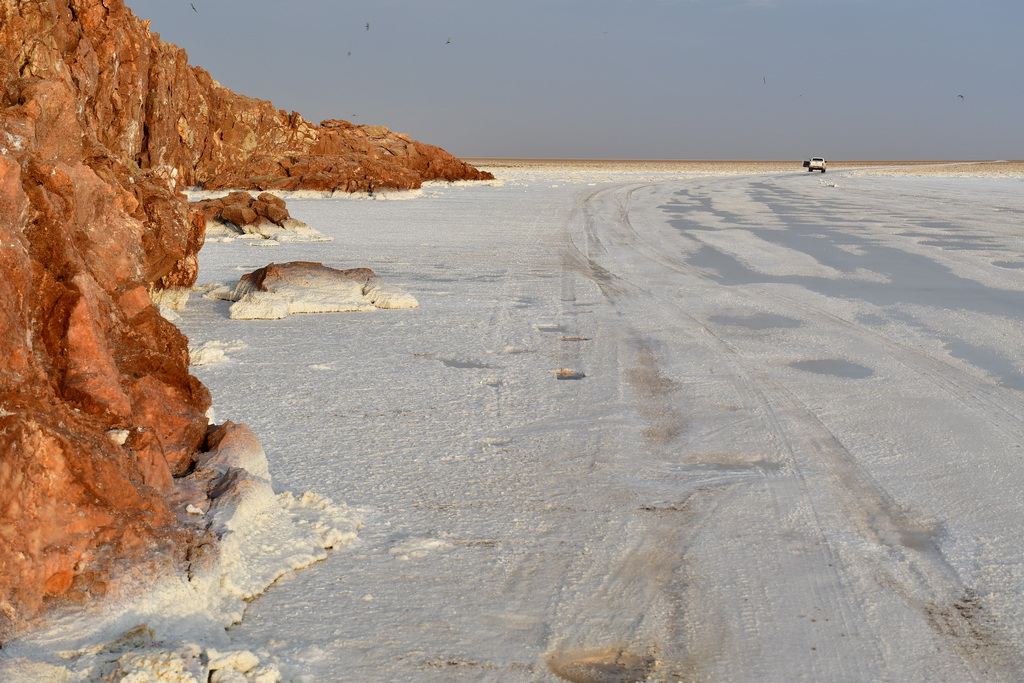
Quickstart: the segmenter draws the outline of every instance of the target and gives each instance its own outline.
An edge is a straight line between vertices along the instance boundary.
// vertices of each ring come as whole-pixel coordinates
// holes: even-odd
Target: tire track
[[[754,302],[769,299],[780,302],[810,318],[829,323],[859,336],[867,337],[887,350],[891,358],[898,361],[932,383],[937,388],[961,402],[968,409],[989,419],[995,412],[1001,418],[994,424],[1015,441],[1024,445],[1024,417],[1005,406],[1001,400],[1008,394],[1004,391],[978,385],[975,379],[956,366],[920,352],[909,346],[822,309],[786,296],[780,292],[763,288],[746,287],[742,289],[734,288],[733,293],[747,298]],[[628,219],[628,206],[634,192],[642,187],[656,187],[648,184],[630,189],[624,199],[616,198],[617,213],[625,218],[618,224],[626,229],[631,240],[645,256],[668,270],[701,279],[707,287],[722,287],[717,283],[707,279],[700,270],[682,261],[669,257],[638,233]],[[704,325],[709,334],[714,333]]]
[[[593,208],[593,204],[605,194],[622,188],[588,193],[575,215],[577,234],[583,235],[584,245],[581,249],[569,241],[566,263],[585,276],[601,273],[597,283],[612,304],[620,303],[627,308],[631,297],[653,295],[648,291],[595,263],[595,258],[604,253],[600,221],[610,214],[612,226],[629,226],[627,212],[622,204],[617,204],[618,209]],[[695,518],[691,498],[698,493],[703,514],[723,506],[737,486],[747,489],[760,487],[764,494],[774,499],[775,517],[783,516],[783,503],[774,498],[776,489],[765,481],[765,475],[749,469],[740,476],[734,471],[721,475],[711,467],[695,480],[694,487],[683,502],[661,509],[687,511],[688,527],[677,530],[678,538],[674,546],[680,555],[680,564],[685,565],[688,542],[712,517]],[[771,426],[770,432],[785,454],[787,476],[797,475],[801,488],[807,488],[800,468],[795,465],[796,448],[790,443],[787,431],[767,398],[760,391],[752,392],[751,370],[747,368],[732,381],[735,394],[744,399],[746,412],[758,414]],[[721,638],[689,637],[683,652],[676,651],[664,661],[659,673],[693,674],[712,671],[728,648]],[[817,602],[829,605],[828,613],[838,615],[841,628],[847,631],[858,620],[854,615],[864,610],[855,596],[814,591]],[[822,535],[819,558],[815,564],[833,575],[824,583],[832,585],[840,583],[838,555]],[[740,628],[756,638],[758,615],[745,608],[740,615]],[[676,605],[676,620],[687,623],[689,611],[680,596],[666,596],[667,601]],[[740,577],[743,590],[753,595],[758,589],[749,585],[748,577]],[[617,236],[617,246],[635,241],[628,232]],[[668,592],[680,581],[667,580],[662,587]],[[851,673],[858,679],[868,674],[855,668]],[[676,303],[664,302],[676,315],[679,311]],[[712,631],[727,631],[729,626],[722,624]],[[815,506],[811,503],[808,507],[812,515],[818,515]],[[648,368],[645,372],[641,361],[640,372],[657,375]],[[706,337],[711,332],[701,325],[700,329]],[[641,344],[638,355],[644,357],[645,347]],[[816,524],[824,531],[825,526],[819,519]],[[738,358],[733,349],[727,349],[728,353]],[[871,658],[881,657],[876,651]],[[720,345],[724,342],[712,336]],[[708,343],[702,337],[698,343]],[[716,501],[709,507],[708,500]],[[761,475],[751,477],[751,472]]]
[[[566,266],[595,280],[610,302],[622,310],[632,297],[654,297],[665,311],[686,320],[698,334],[691,341],[711,346],[731,367],[736,395],[742,398],[745,410],[760,415],[773,439],[781,446],[781,459],[796,482],[819,534],[820,566],[834,567],[834,583],[843,582],[838,570],[848,553],[833,541],[844,530],[853,530],[865,545],[876,550],[864,565],[877,583],[901,598],[927,621],[936,634],[956,647],[964,666],[979,678],[1012,678],[1022,658],[997,636],[981,610],[976,595],[944,557],[935,540],[932,525],[899,505],[880,483],[874,480],[828,427],[789,390],[751,364],[736,347],[670,297],[665,297],[597,262],[609,253],[604,243],[630,247],[656,267],[697,278],[707,287],[721,287],[690,265],[673,258],[639,235],[629,220],[629,206],[635,192],[653,185],[621,185],[593,191],[582,197],[567,234]],[[959,379],[963,372],[834,315],[774,293],[759,291],[756,295],[772,297],[810,317],[872,339],[899,360],[971,410],[991,418],[993,411],[1001,415],[997,425],[1015,439],[1021,439],[1023,422],[983,388],[970,386],[970,378]],[[852,596],[830,595],[847,629],[854,624],[866,625],[863,602]],[[786,504],[776,499],[773,506],[777,516],[784,515]],[[876,641],[887,634],[875,631]],[[743,292],[753,300],[756,293]]]

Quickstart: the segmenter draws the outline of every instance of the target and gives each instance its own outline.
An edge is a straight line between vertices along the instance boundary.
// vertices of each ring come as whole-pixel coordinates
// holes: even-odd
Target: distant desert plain
[[[800,160],[785,161],[745,160],[629,160],[607,159],[543,159],[521,158],[464,158],[469,164],[489,169],[546,170],[569,169],[594,171],[607,170],[646,172],[671,172],[700,174],[733,173],[780,173],[790,171],[804,171]],[[828,160],[828,171],[862,170],[873,173],[942,176],[978,175],[983,176],[1024,176],[1024,160],[983,160],[971,161],[959,160],[937,161],[933,160],[843,161]]]

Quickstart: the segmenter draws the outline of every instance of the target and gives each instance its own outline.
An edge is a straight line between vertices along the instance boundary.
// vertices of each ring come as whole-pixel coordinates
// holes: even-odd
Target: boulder
[[[279,319],[293,313],[345,312],[371,310],[378,308],[415,308],[419,304],[412,296],[395,287],[386,285],[369,268],[335,269],[313,262],[291,262],[279,264],[271,264],[243,276],[228,298],[236,302],[230,307],[230,318],[235,319]]]
[[[224,196],[192,202],[190,208],[193,222],[202,223],[205,227],[205,234],[214,240],[221,240],[241,237],[271,239],[282,241],[329,241],[330,239],[304,223],[291,217],[284,200],[268,192],[261,193],[254,198],[249,192],[233,191]]]

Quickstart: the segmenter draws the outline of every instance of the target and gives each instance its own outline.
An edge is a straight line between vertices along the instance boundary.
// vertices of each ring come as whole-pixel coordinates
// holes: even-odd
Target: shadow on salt
[[[777,328],[797,328],[803,325],[802,321],[778,314],[762,313],[757,313],[746,315],[715,315],[708,318],[711,322],[722,325],[733,326],[754,330],[763,330]]]
[[[863,379],[871,376],[875,373],[869,368],[844,359],[816,359],[789,363],[789,367],[813,373],[851,379]]]

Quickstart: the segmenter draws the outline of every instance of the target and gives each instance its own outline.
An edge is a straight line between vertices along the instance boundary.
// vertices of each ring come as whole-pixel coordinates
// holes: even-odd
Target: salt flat
[[[286,576],[250,604],[243,621],[228,632],[233,645],[275,663],[289,680],[492,680],[515,681],[572,680],[1014,680],[1024,666],[1024,350],[1024,181],[1019,174],[886,175],[861,169],[763,172],[536,164],[514,168],[495,164],[496,184],[434,185],[410,201],[291,198],[290,213],[334,240],[256,248],[249,242],[209,243],[201,253],[200,284],[229,283],[267,262],[316,261],[335,268],[369,267],[419,300],[419,309],[290,316],[281,320],[231,320],[227,302],[194,295],[178,323],[196,346],[217,342],[225,359],[193,368],[214,395],[217,418],[248,423],[263,441],[276,489],[313,492],[357,508],[365,523],[356,541],[309,569]]]

